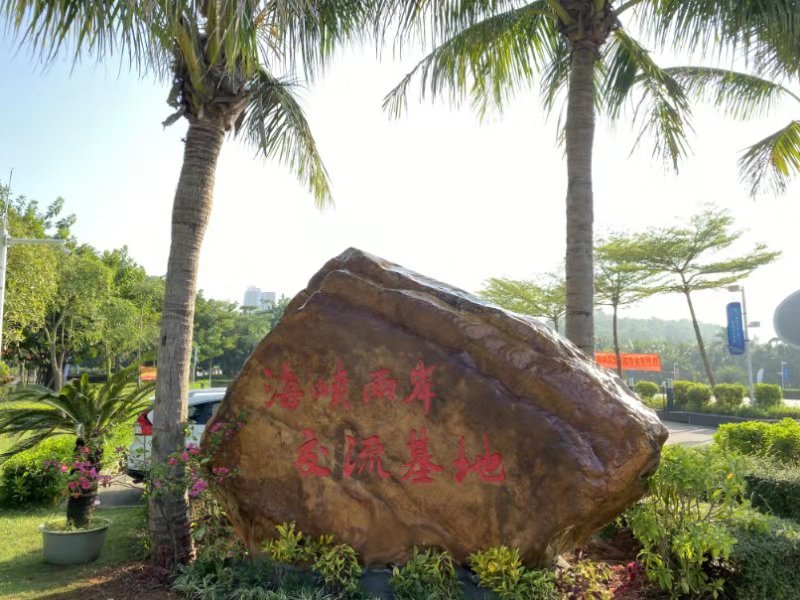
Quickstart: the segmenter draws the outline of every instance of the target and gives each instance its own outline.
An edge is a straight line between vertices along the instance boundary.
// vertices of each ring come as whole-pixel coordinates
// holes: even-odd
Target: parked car
[[[209,388],[189,390],[188,407],[189,435],[187,437],[187,444],[198,444],[202,436],[206,424],[216,412],[225,394],[226,388]],[[151,445],[152,441],[152,428],[153,410],[149,409],[138,416],[134,428],[134,438],[128,452],[126,472],[136,483],[144,480],[149,470]]]

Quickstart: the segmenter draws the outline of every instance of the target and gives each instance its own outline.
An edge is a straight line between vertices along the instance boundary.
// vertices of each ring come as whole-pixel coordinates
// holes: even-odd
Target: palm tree
[[[754,74],[716,68],[691,66],[693,67],[674,67],[666,70],[684,86],[688,93],[700,99],[712,102],[735,118],[748,118],[768,112],[778,101],[788,99],[796,101],[800,110],[800,95],[777,81]],[[785,126],[746,148],[739,160],[741,178],[749,185],[751,195],[755,196],[764,191],[770,191],[777,194],[784,192],[790,180],[800,174],[800,119],[793,119]]]
[[[272,70],[286,64],[291,69],[301,62],[310,74],[345,36],[356,31],[363,17],[362,0],[62,0],[56,3],[40,0],[0,0],[0,13],[8,18],[11,26],[47,60],[68,45],[101,58],[116,52],[125,52],[138,68],[173,82],[167,101],[176,110],[163,124],[170,125],[183,117],[189,123],[184,142],[184,157],[173,204],[171,239],[157,357],[158,363],[152,456],[154,464],[165,463],[169,454],[183,448],[198,260],[211,209],[216,165],[223,142],[230,132],[255,147],[264,157],[278,159],[294,171],[321,207],[331,200],[328,177],[306,119],[295,96],[296,82],[290,77],[280,77]],[[154,563],[167,567],[187,561],[193,555],[187,517],[188,501],[186,494],[172,493],[151,497],[150,524]],[[176,466],[170,476],[178,480],[184,475]]]
[[[704,46],[710,38],[732,45],[751,42],[759,33],[781,39],[793,36],[793,0],[720,2],[716,0],[536,0],[527,3],[514,0],[433,1],[385,0],[403,39],[416,36],[422,29],[424,41],[439,44],[385,97],[385,108],[398,115],[406,105],[409,86],[417,79],[423,96],[446,96],[455,104],[468,97],[481,115],[493,107],[501,109],[509,99],[539,77],[546,110],[551,111],[566,96],[566,116],[563,132],[567,163],[566,336],[589,355],[593,354],[593,209],[592,158],[596,111],[615,119],[628,102],[634,107],[633,117],[641,127],[637,143],[649,132],[655,139],[654,153],[669,160],[677,169],[677,161],[687,150],[687,120],[690,107],[679,80],[656,64],[644,46],[629,35],[620,19],[630,17],[661,46],[673,43],[690,49]]]
[[[45,439],[61,435],[75,436],[75,457],[90,463],[92,469],[99,473],[103,456],[102,443],[117,425],[131,422],[133,418],[151,405],[152,384],[137,385],[138,370],[133,366],[116,373],[103,385],[91,385],[86,374],[56,391],[40,386],[25,386],[0,399],[0,436],[15,436],[15,441],[0,457],[1,462],[18,453],[33,447]],[[67,505],[67,524],[83,528],[89,521],[97,493],[96,481],[90,489],[70,494]]]

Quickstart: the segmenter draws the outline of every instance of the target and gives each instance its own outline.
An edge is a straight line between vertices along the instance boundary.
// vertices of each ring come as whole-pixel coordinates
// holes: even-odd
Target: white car
[[[189,434],[187,438],[187,444],[199,444],[206,424],[216,412],[225,394],[226,388],[209,388],[189,390],[188,405]],[[144,480],[149,470],[150,454],[152,439],[152,428],[153,410],[149,409],[138,416],[134,428],[134,438],[128,452],[126,472],[136,483]]]

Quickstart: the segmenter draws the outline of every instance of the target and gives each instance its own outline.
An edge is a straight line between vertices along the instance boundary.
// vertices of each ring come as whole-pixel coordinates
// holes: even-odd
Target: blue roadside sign
[[[740,302],[732,302],[727,305],[727,328],[728,348],[730,355],[741,355],[745,353],[745,341],[743,325],[742,307]]]

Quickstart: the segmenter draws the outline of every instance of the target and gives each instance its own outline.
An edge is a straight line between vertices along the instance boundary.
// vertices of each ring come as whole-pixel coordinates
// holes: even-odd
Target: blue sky
[[[318,212],[311,198],[284,168],[253,157],[252,150],[231,139],[225,145],[218,169],[214,208],[201,259],[200,286],[211,296],[239,301],[250,284],[289,295],[297,292],[326,260],[352,245],[474,292],[488,276],[528,277],[557,268],[563,259],[565,171],[562,151],[556,144],[556,117],[545,119],[535,90],[516,99],[505,112],[482,125],[468,107],[453,109],[442,103],[416,103],[412,94],[409,115],[390,121],[380,108],[382,98],[414,62],[376,59],[372,50],[356,48],[342,51],[328,72],[303,93],[303,102],[333,181],[336,208]],[[59,195],[66,199],[66,211],[77,213],[76,235],[101,250],[128,244],[134,257],[154,274],[165,272],[171,203],[181,161],[184,123],[165,129],[160,124],[169,113],[166,85],[129,72],[115,61],[106,64],[58,62],[46,69],[0,34],[0,64],[5,90],[0,96],[0,177],[4,182],[14,167],[13,189],[46,204]],[[785,253],[779,262],[758,272],[746,282],[752,317],[766,326],[758,335],[771,338],[771,312],[784,297],[798,288],[800,187],[795,183],[783,197],[751,200],[736,176],[737,151],[800,115],[800,106],[786,103],[766,117],[738,124],[705,107],[695,108],[693,152],[677,176],[651,158],[649,145],[630,155],[635,133],[627,118],[613,125],[599,121],[595,150],[596,231],[634,230],[672,223],[711,202],[728,207],[745,233],[742,249],[760,240]],[[630,316],[688,317],[686,306],[680,297],[660,297],[630,308]],[[728,292],[709,292],[696,297],[699,316],[706,321],[723,323]],[[682,62],[679,57],[663,56],[664,65]]]

